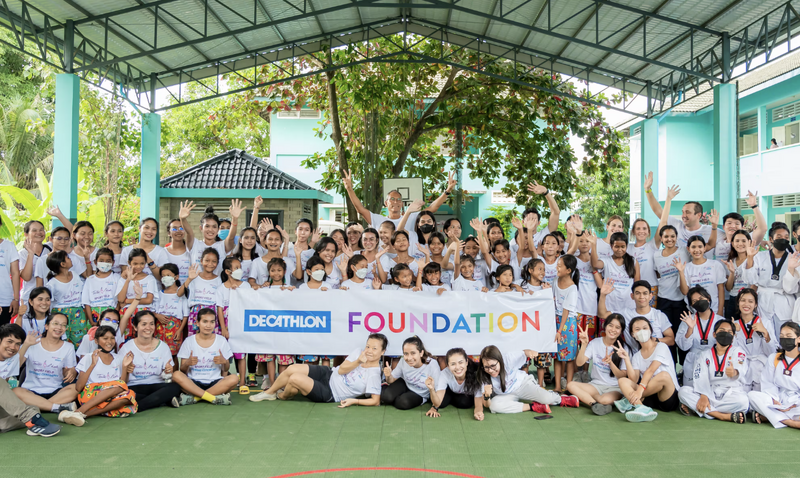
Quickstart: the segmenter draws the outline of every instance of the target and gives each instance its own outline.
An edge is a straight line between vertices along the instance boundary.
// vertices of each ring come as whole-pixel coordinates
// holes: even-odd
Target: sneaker
[[[61,431],[61,426],[49,422],[42,417],[41,414],[37,413],[25,425],[27,428],[27,435],[32,436],[36,436],[51,437],[57,434]]]
[[[256,387],[258,386],[255,374],[248,374],[246,382],[247,387]]]
[[[625,413],[632,409],[633,409],[633,407],[627,399],[628,398],[622,398],[622,399],[615,401],[614,404],[620,413]]]
[[[531,405],[531,410],[534,412],[543,414],[547,414],[551,413],[551,409],[550,409],[549,405],[536,402],[533,402],[529,405]]]
[[[582,370],[577,374],[579,378],[580,379],[576,379],[581,383],[590,383],[591,379],[590,380],[589,372],[585,370]]]
[[[216,396],[214,401],[213,404],[218,405],[231,405],[230,394],[228,393],[224,393],[226,394],[218,395]]]
[[[174,408],[179,408],[180,406],[180,402],[177,397],[173,397],[170,402],[170,405]]]
[[[193,404],[197,403],[196,402],[195,397],[192,395],[181,393],[180,396],[180,401],[179,405],[181,406],[185,406]]]
[[[567,387],[567,380],[565,377],[561,377],[560,381],[561,389],[562,390],[566,391]]]
[[[605,405],[595,402],[591,407],[592,412],[596,415],[601,416],[609,414],[613,409],[611,405]]]
[[[250,395],[249,400],[253,402],[258,402],[266,400],[272,401],[277,399],[277,394],[269,394],[265,391],[254,395]]]
[[[63,411],[71,411],[73,412],[77,410],[77,405],[73,402],[69,402],[71,403],[63,404],[59,405],[58,411],[59,413]]]
[[[74,426],[80,427],[84,425],[85,421],[85,416],[81,413],[76,411],[62,410],[58,416],[58,421],[70,424]]]
[[[560,406],[563,407],[574,408],[578,408],[579,406],[579,400],[577,397],[573,396],[562,396],[561,399]]]
[[[631,410],[624,414],[626,418],[629,422],[647,422],[655,420],[659,414],[653,410],[649,407],[642,405],[637,405]]]

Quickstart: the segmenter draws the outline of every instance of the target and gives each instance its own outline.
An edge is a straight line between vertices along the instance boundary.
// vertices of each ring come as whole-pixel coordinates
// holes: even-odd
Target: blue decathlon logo
[[[245,309],[245,332],[283,332],[306,333],[331,333],[331,313],[327,311],[272,310]]]

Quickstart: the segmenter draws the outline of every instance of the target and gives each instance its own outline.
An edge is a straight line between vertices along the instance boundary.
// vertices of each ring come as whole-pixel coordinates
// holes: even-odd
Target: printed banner
[[[555,352],[556,323],[552,292],[548,289],[524,297],[517,293],[446,292],[440,296],[423,292],[334,290],[324,291],[293,291],[236,289],[232,292],[228,316],[231,349],[237,353],[335,355],[348,355],[354,348],[363,347],[369,333],[383,333],[389,340],[387,355],[402,355],[401,344],[407,337],[418,335],[428,350],[435,355],[444,355],[451,347],[462,347],[468,354],[477,355],[486,345],[495,345],[502,349],[531,349],[540,352]]]

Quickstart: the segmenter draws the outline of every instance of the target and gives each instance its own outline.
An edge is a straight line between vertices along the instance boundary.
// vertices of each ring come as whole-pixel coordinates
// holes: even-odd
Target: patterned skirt
[[[188,331],[187,335],[190,336],[197,334],[199,331],[197,321],[198,312],[204,308],[210,308],[216,311],[216,307],[201,304],[197,304],[190,307],[188,318]],[[214,334],[221,335],[221,330],[220,323],[217,317],[216,324],[214,330]]]
[[[103,409],[110,403],[121,400],[129,400],[130,404],[117,409],[101,414],[112,418],[135,414],[138,408],[135,398],[135,393],[128,389],[127,383],[120,381],[111,381],[100,383],[89,383],[79,395],[78,400],[81,405],[86,403],[102,391],[114,387],[121,387],[124,391],[107,401],[100,404],[96,407]]]
[[[563,362],[575,360],[577,356],[578,345],[577,334],[577,319],[575,315],[570,315],[561,329],[561,337],[558,343],[558,351],[557,360]],[[561,316],[557,314],[557,319],[560,324]]]
[[[160,340],[166,343],[169,347],[172,355],[177,355],[181,345],[182,341],[179,335],[181,329],[182,319],[166,316],[168,322],[165,324],[157,320],[156,325],[155,337]]]
[[[290,355],[284,355],[262,354],[258,354],[255,356],[256,362],[270,362],[275,360],[278,365],[286,366],[294,364],[294,356]]]
[[[584,314],[577,314],[577,323],[582,330],[586,330],[590,342],[592,340],[596,337],[597,327],[597,318],[598,317]]]
[[[227,329],[228,327],[228,306],[223,307],[223,319]],[[243,353],[234,353],[234,357],[236,360],[240,360],[245,358],[245,354]]]
[[[147,310],[143,307],[137,307],[133,312],[130,317],[128,321],[127,330],[122,332],[126,341],[135,337],[136,333],[133,324],[133,318],[135,314],[142,310]],[[130,306],[131,305],[127,305],[123,307],[121,312],[121,316],[125,314]],[[158,322],[156,319],[156,325]]]
[[[68,319],[67,329],[66,334],[68,339],[76,348],[80,345],[81,341],[88,331],[91,325],[90,322],[86,316],[83,308],[76,307],[72,308],[53,308],[51,311],[51,315],[55,313],[63,313]]]

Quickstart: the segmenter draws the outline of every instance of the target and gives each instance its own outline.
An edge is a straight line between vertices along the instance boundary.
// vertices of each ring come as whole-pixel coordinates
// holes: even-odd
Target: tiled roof
[[[311,190],[316,189],[307,185],[256,157],[238,149],[233,149],[191,167],[179,173],[161,180],[161,188],[216,189],[252,189],[275,190]]]

